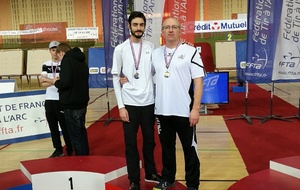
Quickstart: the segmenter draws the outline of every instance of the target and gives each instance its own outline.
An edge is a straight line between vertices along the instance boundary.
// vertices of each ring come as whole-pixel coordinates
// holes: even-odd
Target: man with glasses
[[[155,110],[155,114],[158,118],[160,122],[160,132],[159,136],[162,148],[162,157],[163,165],[162,174],[163,180],[152,189],[155,190],[163,190],[175,186],[176,164],[176,134],[178,135],[181,142],[184,153],[185,160],[186,184],[188,190],[195,190],[199,188],[200,168],[200,163],[197,152],[196,133],[196,125],[199,120],[199,116],[200,102],[202,97],[203,83],[203,79],[205,72],[203,64],[199,54],[195,48],[186,44],[180,43],[180,33],[181,35],[180,23],[175,18],[167,18],[162,25],[162,34],[166,42],[165,45],[154,50],[152,54],[152,63],[155,71],[156,83]],[[190,97],[189,92],[191,86],[193,87],[194,93],[193,97]],[[191,85],[192,81],[195,84]]]

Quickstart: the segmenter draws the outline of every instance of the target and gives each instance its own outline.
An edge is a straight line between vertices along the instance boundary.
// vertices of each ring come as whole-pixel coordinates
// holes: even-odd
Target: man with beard
[[[127,165],[128,177],[130,184],[129,190],[140,190],[140,168],[139,161],[140,159],[137,144],[137,133],[140,125],[143,138],[143,146],[142,148],[145,172],[145,181],[158,183],[162,178],[157,173],[154,158],[154,150],[155,146],[154,133],[154,125],[155,121],[154,110],[154,91],[153,74],[151,68],[151,54],[154,48],[154,45],[148,41],[142,40],[146,24],[146,19],[143,13],[135,11],[130,14],[128,21],[128,27],[132,35],[125,41],[117,46],[114,51],[112,71],[114,88],[119,110],[119,115],[123,122],[123,126],[125,145],[125,152]],[[126,78],[126,83],[120,83],[121,78]]]

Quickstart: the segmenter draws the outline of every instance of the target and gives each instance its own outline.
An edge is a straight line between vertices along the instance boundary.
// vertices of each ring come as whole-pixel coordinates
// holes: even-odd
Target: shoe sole
[[[175,187],[175,184],[171,184],[173,185],[166,187],[162,189],[160,188],[156,188],[154,186],[152,190],[166,190],[166,189]]]
[[[173,188],[175,186],[170,186],[162,189],[160,188],[154,188],[151,190],[165,190],[169,188]]]
[[[63,154],[59,154],[61,155],[51,156],[49,158],[62,157],[65,155]]]
[[[157,183],[158,185],[159,181],[158,181],[147,179],[145,179],[145,182],[153,183]]]

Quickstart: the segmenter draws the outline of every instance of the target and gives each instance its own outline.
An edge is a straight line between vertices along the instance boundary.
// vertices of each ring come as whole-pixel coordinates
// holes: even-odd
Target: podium
[[[113,180],[118,178],[127,174],[127,170],[125,158],[121,157],[105,156],[74,156],[70,157],[65,157],[49,158],[25,161],[21,161],[21,170],[26,177],[31,181],[33,190],[41,190],[39,189],[47,190],[67,190],[67,189],[71,190],[84,189],[93,190],[106,189],[106,183]]]

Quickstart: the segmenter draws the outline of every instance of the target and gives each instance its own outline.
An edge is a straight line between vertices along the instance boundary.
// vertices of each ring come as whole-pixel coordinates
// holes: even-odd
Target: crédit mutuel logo
[[[233,20],[224,20],[206,21],[196,21],[195,23],[194,30],[196,33],[201,32],[220,32],[231,31],[235,31],[246,30],[247,28],[247,20],[241,20],[235,19]]]

